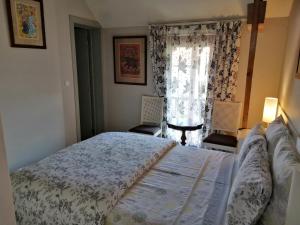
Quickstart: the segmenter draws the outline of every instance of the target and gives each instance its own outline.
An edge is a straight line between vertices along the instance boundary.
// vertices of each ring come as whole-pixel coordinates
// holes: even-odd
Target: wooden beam
[[[242,126],[247,129],[250,100],[253,74],[255,57],[258,32],[258,25],[264,21],[264,18],[266,6],[266,2],[265,2],[261,0],[254,0],[254,3],[248,5],[248,23],[252,24],[251,30],[251,34],[248,64],[246,81],[245,96],[244,106],[243,117]]]

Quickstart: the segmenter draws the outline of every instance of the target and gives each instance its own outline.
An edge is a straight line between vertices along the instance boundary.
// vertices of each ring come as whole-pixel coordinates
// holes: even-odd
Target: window
[[[210,59],[211,49],[209,46],[203,46],[187,44],[180,44],[178,45],[174,45],[169,47],[169,64],[167,74],[167,120],[173,123],[181,123],[183,122],[197,125],[203,123],[203,120],[207,89],[208,72]],[[201,131],[194,131],[190,132],[187,132],[187,144],[200,146],[201,140],[202,135]],[[168,128],[167,131],[167,136],[180,142],[181,132]]]

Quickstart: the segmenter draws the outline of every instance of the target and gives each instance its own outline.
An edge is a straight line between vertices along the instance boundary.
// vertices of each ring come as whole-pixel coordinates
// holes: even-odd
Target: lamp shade
[[[266,97],[268,98],[265,98],[264,108],[263,115],[263,122],[270,123],[276,118],[278,102],[278,99],[276,98]]]

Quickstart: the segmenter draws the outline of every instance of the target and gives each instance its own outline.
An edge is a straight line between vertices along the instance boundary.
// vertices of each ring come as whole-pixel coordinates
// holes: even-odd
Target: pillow
[[[286,212],[291,184],[291,180],[294,167],[299,163],[297,156],[296,149],[289,135],[284,135],[286,136],[281,137],[276,147],[274,152],[272,169],[273,181],[273,193],[269,205],[268,205],[264,214],[261,219],[261,224],[266,225],[285,225]]]
[[[265,133],[262,124],[258,124],[254,127],[253,127],[245,139],[245,140],[242,145],[238,156],[238,165],[240,168],[242,164],[248,153],[253,145],[258,144],[263,142],[264,143],[266,142],[264,134]]]
[[[288,130],[287,127],[286,127],[283,119],[282,116],[278,116],[272,123],[270,123],[266,131],[266,136],[268,147],[268,152],[270,161],[272,161],[274,151],[278,142],[280,138],[281,137],[288,134]]]
[[[239,170],[232,186],[228,200],[225,219],[225,225],[251,225],[256,223],[262,214],[270,198],[272,191],[272,185],[271,172],[270,174],[268,155],[266,150],[266,146],[263,143],[252,146],[243,163]]]

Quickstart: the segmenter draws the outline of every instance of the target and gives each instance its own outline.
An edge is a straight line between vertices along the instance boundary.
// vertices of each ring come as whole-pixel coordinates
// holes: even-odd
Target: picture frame
[[[300,51],[299,49],[299,54],[297,63],[296,76],[297,79],[300,79]]]
[[[114,36],[113,39],[114,66],[114,82],[117,84],[140,85],[147,85],[147,36]]]
[[[10,34],[11,47],[28,48],[33,48],[46,49],[46,39],[45,32],[44,17],[43,0],[6,0],[7,4],[7,11],[8,19]]]

